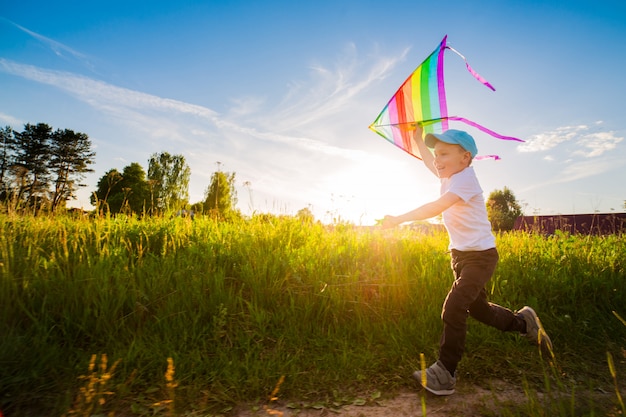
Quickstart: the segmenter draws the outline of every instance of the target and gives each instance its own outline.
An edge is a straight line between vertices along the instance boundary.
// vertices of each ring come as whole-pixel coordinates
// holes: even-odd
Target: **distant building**
[[[527,216],[521,216],[516,219],[514,230],[518,230],[546,234],[553,234],[558,230],[574,234],[595,234],[599,235],[614,234],[620,234],[626,231],[626,213],[598,213],[596,214],[551,215]]]

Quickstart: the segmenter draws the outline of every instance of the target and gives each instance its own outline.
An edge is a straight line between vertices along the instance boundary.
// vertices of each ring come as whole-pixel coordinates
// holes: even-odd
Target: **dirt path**
[[[487,412],[497,415],[497,410],[501,408],[503,404],[519,404],[528,400],[522,388],[502,381],[492,381],[489,389],[473,385],[458,383],[455,395],[444,397],[439,397],[426,393],[426,416],[431,417],[473,417],[483,415]],[[312,417],[329,416],[352,417],[400,417],[405,416],[418,417],[423,415],[420,394],[418,390],[401,392],[393,398],[380,400],[362,405],[351,405],[343,406],[339,410],[303,408],[304,409],[289,408],[279,402],[273,405],[271,410],[261,409],[256,411],[244,410],[237,413],[235,417],[259,417],[263,416],[296,417]]]

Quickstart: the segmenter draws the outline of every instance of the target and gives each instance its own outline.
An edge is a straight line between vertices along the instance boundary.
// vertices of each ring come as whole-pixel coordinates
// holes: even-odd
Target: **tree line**
[[[0,129],[0,205],[7,212],[27,213],[56,212],[65,208],[68,201],[76,197],[76,190],[87,185],[82,183],[88,173],[95,172],[90,166],[95,162],[95,153],[92,149],[92,144],[87,134],[66,129],[54,129],[46,123],[29,124],[20,132],[8,126]],[[96,190],[91,194],[90,201],[99,214],[155,215],[171,212],[191,212],[208,213],[222,217],[237,215],[236,204],[235,174],[219,171],[212,173],[210,185],[205,190],[204,200],[193,204],[189,203],[189,183],[191,171],[183,156],[162,152],[152,154],[149,159],[147,173],[139,163],[133,162],[120,171],[114,168],[109,170],[99,179]]]
[[[191,172],[183,155],[173,155],[167,152],[153,153],[149,159],[147,173],[139,163],[134,162],[123,168],[122,173],[114,168],[105,173],[98,181],[97,187],[90,200],[100,214],[107,213],[123,213],[131,215],[160,215],[166,213],[177,213],[181,214],[202,213],[221,218],[227,218],[241,215],[235,207],[238,198],[235,187],[235,173],[228,173],[220,170],[212,173],[210,185],[206,188],[203,201],[190,204],[188,191]]]
[[[87,134],[67,129],[55,129],[44,123],[25,125],[21,133],[8,126],[0,129],[0,205],[6,212],[28,212],[36,214],[43,211],[53,213],[66,208],[67,201],[73,199],[79,187],[85,187],[82,181],[88,173],[95,172],[90,167],[94,162],[96,153],[92,150],[92,144]],[[96,190],[91,194],[90,201],[98,214],[159,215],[166,213],[202,213],[221,218],[241,217],[241,213],[236,209],[237,199],[235,184],[236,173],[222,172],[219,161],[217,171],[212,174],[210,183],[207,187],[202,201],[189,204],[189,183],[191,172],[184,156],[161,152],[150,155],[147,172],[138,162],[132,162],[120,171],[115,168],[108,170],[98,181]],[[487,200],[487,211],[494,230],[511,230],[522,211],[512,191],[504,186],[504,190],[494,190]],[[298,212],[298,217],[313,217],[308,208]]]

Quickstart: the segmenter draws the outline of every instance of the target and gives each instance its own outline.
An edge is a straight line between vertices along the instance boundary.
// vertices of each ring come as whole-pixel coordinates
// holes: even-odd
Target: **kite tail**
[[[475,78],[493,91],[495,91],[495,88],[483,77],[475,71],[472,69],[467,60],[463,55],[453,48],[446,44],[446,48],[449,49],[454,52],[462,58],[465,62],[466,66],[468,70]]]
[[[501,160],[501,157],[497,155],[479,155],[474,157],[475,160],[479,160],[492,159],[498,161],[496,160]]]
[[[448,116],[448,120],[460,121],[478,129],[494,137],[499,139],[516,141],[521,142],[525,142],[524,140],[514,137],[501,135],[477,123],[465,118],[456,116]]]
[[[510,140],[520,142],[526,142],[523,140],[515,137],[502,135],[479,124],[468,119],[462,117],[456,116],[447,116],[449,117],[433,119],[425,120],[414,123],[405,123],[411,127],[406,130],[413,130],[415,125],[426,126],[432,124],[439,123],[444,120],[459,121],[476,128],[483,132],[492,136],[499,139],[506,140]]]

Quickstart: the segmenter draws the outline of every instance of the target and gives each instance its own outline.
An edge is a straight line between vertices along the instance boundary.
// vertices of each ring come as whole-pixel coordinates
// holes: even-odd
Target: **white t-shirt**
[[[480,251],[495,248],[495,240],[488,217],[482,190],[472,166],[468,167],[462,171],[447,178],[442,178],[440,191],[442,196],[449,191],[463,199],[443,212],[443,220],[450,237],[449,249],[455,249],[461,251]]]

